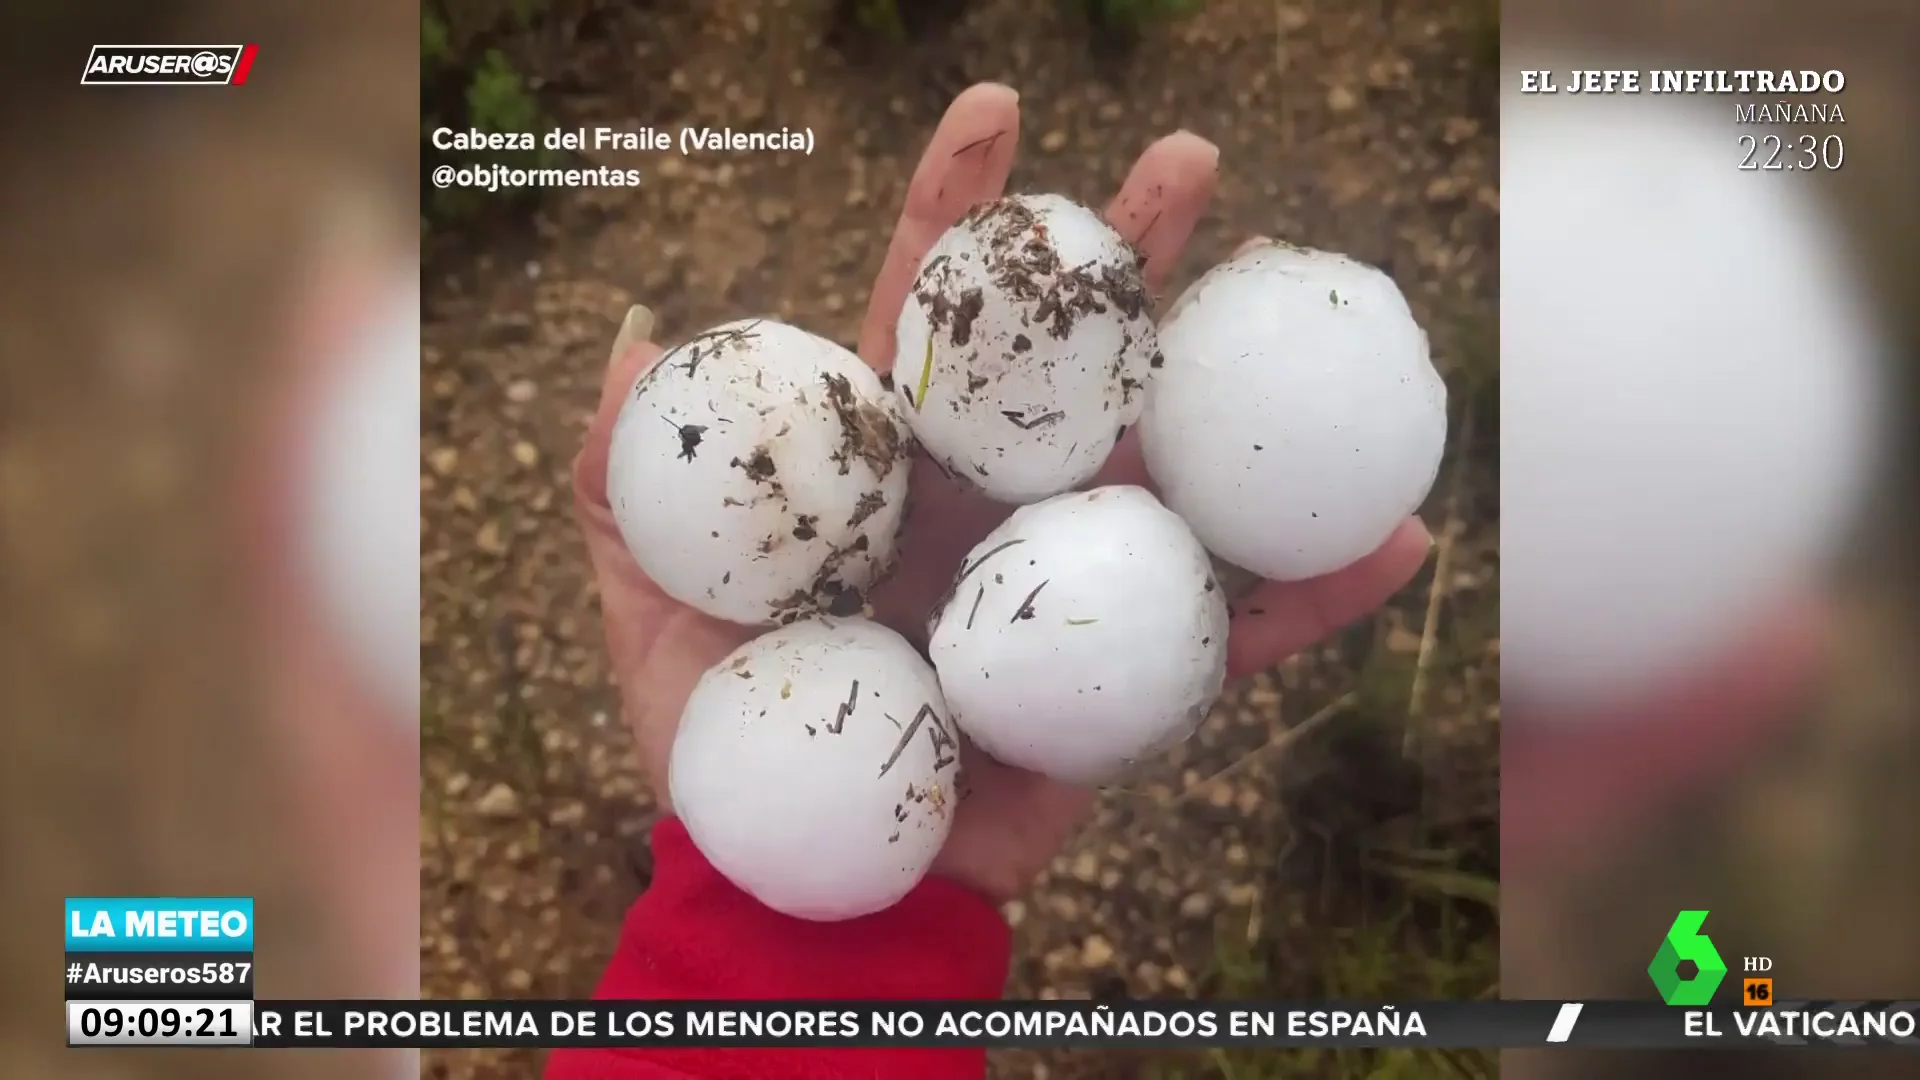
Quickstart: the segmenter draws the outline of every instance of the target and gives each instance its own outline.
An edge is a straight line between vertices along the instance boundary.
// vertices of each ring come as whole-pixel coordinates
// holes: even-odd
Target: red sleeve
[[[596,999],[997,999],[1003,991],[1010,959],[1011,933],[995,908],[982,897],[952,882],[930,877],[892,909],[837,923],[814,923],[783,916],[753,900],[722,877],[698,852],[678,819],[666,819],[653,830],[654,878],[627,916],[612,961],[595,994]],[[545,1080],[980,1080],[986,1068],[983,1049],[774,1049],[770,1050],[562,1049],[549,1057]]]

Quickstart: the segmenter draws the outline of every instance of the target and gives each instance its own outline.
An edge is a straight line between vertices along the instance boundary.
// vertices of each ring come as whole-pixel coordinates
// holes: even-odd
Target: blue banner
[[[65,900],[66,951],[113,952],[253,952],[254,900],[249,897],[70,897]]]

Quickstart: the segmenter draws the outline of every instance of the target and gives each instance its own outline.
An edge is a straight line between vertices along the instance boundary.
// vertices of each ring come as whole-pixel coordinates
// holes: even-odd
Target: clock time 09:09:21
[[[252,1044],[252,1001],[167,1001],[67,1001],[68,1046],[246,1046]]]

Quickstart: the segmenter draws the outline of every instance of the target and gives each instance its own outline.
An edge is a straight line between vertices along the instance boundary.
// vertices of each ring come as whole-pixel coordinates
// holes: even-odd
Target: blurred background
[[[1920,30],[1914,10],[1845,0],[1829,5],[1627,2],[1599,7],[1546,0],[1508,0],[1502,13],[1503,499],[1503,992],[1512,997],[1656,996],[1645,969],[1677,910],[1703,908],[1723,957],[1772,956],[1777,999],[1910,999],[1920,984],[1920,940],[1910,913],[1920,906],[1920,700],[1912,662],[1916,653],[1912,404],[1917,118],[1910,52],[1892,44]],[[1836,95],[1547,97],[1516,94],[1522,68],[1574,69],[1839,69],[1847,87]],[[1502,1062],[1511,1077],[1693,1076],[1700,1055],[1514,1054]],[[1713,1059],[1755,1077],[1910,1075],[1912,1054],[1754,1053]],[[1847,155],[1838,170],[1743,172],[1741,136],[1840,139]],[[1735,124],[1735,104],[1783,100],[1840,104],[1846,123],[1775,128]],[[1730,974],[1716,1000],[1735,1001],[1740,979]]]
[[[340,1055],[75,1054],[64,1049],[50,920],[62,895],[256,895],[262,930],[257,956],[260,994],[412,993],[417,915],[417,755],[412,703],[378,705],[365,665],[346,662],[353,622],[311,599],[321,569],[306,452],[344,373],[393,356],[364,338],[395,287],[417,281],[417,11],[351,0],[330,9],[216,2],[9,6],[0,19],[7,58],[0,133],[0,613],[0,866],[0,1076],[85,1078],[374,1075],[381,1063]],[[261,44],[259,61],[246,88],[81,89],[77,78],[93,43]],[[410,420],[403,445],[384,462],[415,514],[418,440]],[[418,580],[411,525],[381,560]]]
[[[1022,933],[1014,993],[1409,996],[1646,994],[1645,961],[1678,906],[1709,906],[1723,950],[1774,955],[1783,995],[1913,995],[1916,753],[1909,486],[1887,474],[1845,530],[1810,530],[1773,611],[1730,626],[1813,625],[1827,664],[1797,639],[1703,649],[1704,690],[1675,677],[1634,701],[1508,705],[1506,787],[1533,778],[1526,845],[1495,849],[1500,602],[1499,117],[1501,51],[1546,45],[1625,58],[1595,66],[1816,67],[1845,69],[1848,158],[1827,199],[1850,246],[1848,283],[1806,289],[1857,296],[1890,345],[1862,362],[1888,422],[1907,416],[1901,299],[1914,294],[1912,16],[1898,5],[1746,3],[1572,5],[1543,0],[1135,3],[523,2],[418,8],[348,0],[326,8],[196,3],[10,8],[0,222],[0,699],[9,747],[0,757],[1,1074],[23,1078],[373,1075],[347,1056],[70,1054],[58,1045],[50,939],[34,929],[60,895],[165,892],[259,896],[263,996],[407,993],[414,981],[435,997],[584,994],[645,878],[649,796],[635,787],[563,484],[619,317],[633,301],[655,307],[668,339],[753,308],[850,340],[913,159],[949,97],[969,81],[998,78],[1022,91],[1027,135],[1015,184],[1102,200],[1151,137],[1185,125],[1223,147],[1221,194],[1175,279],[1176,289],[1253,232],[1344,250],[1392,271],[1434,337],[1463,436],[1425,517],[1443,538],[1436,564],[1379,620],[1235,692],[1193,744],[1120,793],[1011,918]],[[419,186],[423,129],[437,123],[538,129],[580,123],[814,127],[815,156],[655,161],[642,190],[536,199],[434,197]],[[1288,1055],[1172,1059],[1005,1056],[1007,1076],[1486,1076],[1485,1055]],[[73,84],[88,46],[109,41],[263,44],[245,91],[86,91]],[[339,437],[359,409],[419,504],[421,544],[360,547],[324,539],[396,517],[391,484],[341,503]],[[390,369],[400,351],[378,330],[424,255],[418,441],[390,439],[396,401],[350,373]],[[417,566],[422,658],[418,721],[372,641],[402,641],[361,593]],[[1869,1055],[1779,1056],[1741,1063],[1758,1074],[1893,1074]],[[1665,1068],[1655,1059],[1509,1056],[1514,1076]],[[431,1057],[429,1076],[531,1076],[527,1056]],[[1690,746],[1683,770],[1632,783],[1668,744]],[[1583,776],[1604,781],[1575,808],[1550,797]],[[1603,758],[1576,732],[1626,731]],[[1535,199],[1542,229],[1567,211]],[[1531,371],[1566,370],[1550,349]]]

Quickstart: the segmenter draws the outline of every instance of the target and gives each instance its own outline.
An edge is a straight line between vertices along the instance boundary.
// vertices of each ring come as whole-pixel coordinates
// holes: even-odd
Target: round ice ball
[[[819,613],[849,615],[862,611],[867,592],[891,566],[908,483],[910,435],[878,376],[852,352],[804,330],[769,318],[725,323],[668,352],[636,382],[616,421],[609,450],[607,497],[622,537],[641,568],[669,595],[715,617],[746,625],[776,624]]]
[[[1320,576],[1352,564],[1378,548],[1424,500],[1436,477],[1447,439],[1447,389],[1429,357],[1428,340],[1391,277],[1344,255],[1273,243],[1251,249],[1203,275],[1176,303],[1160,331],[1165,363],[1150,387],[1138,432],[1146,465],[1168,506],[1180,514],[1213,554],[1270,580],[1296,580]]]
[[[1065,494],[1018,509],[970,553],[932,624],[930,652],[955,721],[979,746],[998,760],[1069,782],[1096,783],[1114,779],[1130,765],[1189,736],[1221,692],[1225,677],[1228,611],[1206,552],[1184,522],[1141,487],[1116,486]]]
[[[417,277],[395,279],[381,300],[375,317],[351,342],[336,368],[329,369],[310,442],[306,470],[306,539],[319,604],[342,639],[346,653],[378,697],[398,716],[417,724],[420,686],[420,295]]]
[[[1042,499],[1085,483],[1104,464],[1120,434],[1139,415],[1145,383],[1159,359],[1141,254],[1094,211],[1059,195],[1015,195],[982,205],[942,236],[924,258],[898,320],[894,384],[913,432],[927,452],[950,472],[997,501],[1019,504]]]
[[[957,741],[933,670],[903,637],[875,622],[821,617],[775,629],[746,643],[702,676],[686,704],[670,755],[669,798],[697,847],[723,875],[767,906],[795,917],[823,921],[852,918],[886,908],[901,899],[922,879],[948,835],[956,799]]]
[[[1862,500],[1880,427],[1874,384],[1886,347],[1836,224],[1819,201],[1814,174],[1743,170],[1720,111],[1676,95],[1540,96],[1513,93],[1502,102],[1501,641],[1503,686],[1514,699],[1546,706],[1527,715],[1594,715],[1594,707],[1650,693],[1714,662],[1782,604],[1810,587],[1839,546]]]

